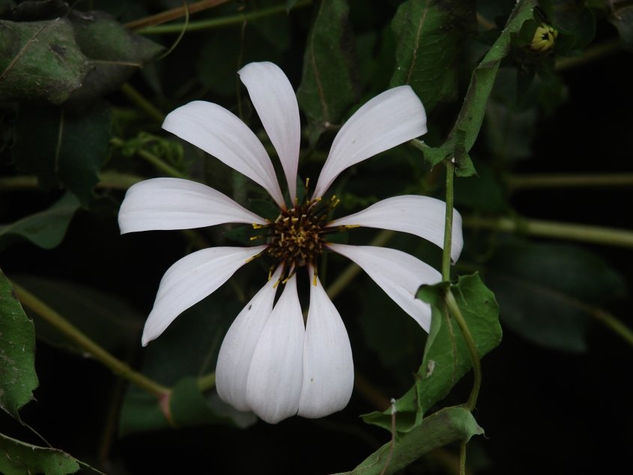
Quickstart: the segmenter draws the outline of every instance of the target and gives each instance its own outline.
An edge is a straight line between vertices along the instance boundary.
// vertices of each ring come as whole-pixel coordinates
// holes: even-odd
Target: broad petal
[[[275,284],[280,275],[279,270],[249,302],[238,315],[230,327],[222,343],[218,356],[216,368],[216,387],[219,397],[237,409],[242,411],[251,410],[246,400],[246,389],[248,374],[254,351],[263,329],[272,311],[276,288]]]
[[[419,287],[424,284],[435,284],[441,281],[441,274],[429,265],[414,257],[401,251],[393,249],[373,246],[358,246],[338,244],[328,244],[329,248],[347,257],[358,265],[406,312],[426,331],[429,331],[431,319],[431,310],[429,305],[415,298],[416,293]]]
[[[166,272],[161,280],[153,308],[149,315],[144,327],[142,338],[142,345],[146,346],[148,342],[158,337],[175,319],[178,315],[216,290],[238,269],[245,264],[253,257],[265,249],[265,245],[251,247],[215,247],[201,250],[188,255],[173,264]]]
[[[152,230],[190,229],[226,223],[251,223],[266,224],[266,220],[244,208],[227,196],[203,184],[178,178],[154,178],[137,183],[129,188],[121,205],[118,218],[121,233]]]
[[[246,397],[251,410],[266,422],[276,423],[286,418],[297,414],[301,392],[303,360],[303,349],[305,329],[296,287],[296,278],[294,275],[285,285],[283,292],[268,319],[263,329],[253,355],[248,377]]]
[[[340,130],[334,140],[328,157],[322,169],[312,198],[317,198],[323,196],[331,184],[342,171],[353,165],[423,134],[427,131],[425,110],[420,100],[409,86],[401,86],[387,90],[373,98],[357,110],[347,121]]]
[[[259,62],[246,65],[238,72],[241,80],[248,90],[250,98],[271,141],[280,159],[288,185],[291,201],[294,205],[296,195],[296,184],[301,133],[299,111],[295,93],[287,77],[279,67],[270,62]]]
[[[445,216],[446,208],[445,202],[431,197],[414,195],[404,195],[390,198],[380,201],[357,213],[337,219],[327,225],[332,227],[344,225],[361,226],[399,231],[414,234],[443,248]],[[457,261],[463,246],[462,223],[460,214],[454,209],[451,245],[451,255],[453,262]]]
[[[314,418],[323,417],[343,409],[348,403],[352,393],[354,381],[354,371],[352,353],[349,338],[344,325],[337,310],[327,295],[318,278],[316,278],[316,285],[310,285],[310,305],[308,314],[305,338],[303,360],[303,382],[298,414],[304,417]]]
[[[240,119],[230,112],[217,104],[203,101],[193,101],[176,109],[167,115],[162,126],[166,130],[195,145],[234,169],[248,177],[266,189],[281,208],[285,206],[283,197],[278,183],[272,163],[263,146],[256,136]]]

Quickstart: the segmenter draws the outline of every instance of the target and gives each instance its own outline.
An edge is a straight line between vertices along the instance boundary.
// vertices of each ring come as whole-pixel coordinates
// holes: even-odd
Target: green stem
[[[197,21],[193,21],[186,24],[181,23],[175,24],[161,25],[146,27],[137,32],[144,34],[152,34],[179,33],[185,30],[189,32],[235,25],[288,11],[285,2],[278,5],[244,13],[223,17]],[[311,4],[313,0],[298,0],[292,9],[306,6]]]
[[[140,109],[144,111],[148,116],[160,123],[163,122],[165,115],[156,107],[133,87],[127,83],[124,83],[121,87],[121,92],[134,104]]]
[[[331,299],[335,298],[356,276],[361,270],[359,266],[355,264],[350,264],[328,288],[327,293]],[[376,246],[380,246],[386,243],[395,233],[389,230],[381,230],[370,243],[369,245]]]
[[[199,389],[203,392],[211,389],[215,386],[215,382],[216,378],[214,372],[203,376],[199,378],[197,382]]]
[[[591,316],[602,323],[617,334],[630,345],[633,346],[633,331],[622,323],[622,322],[613,315],[599,308],[595,308],[589,312]]]
[[[454,165],[451,160],[446,160],[446,198],[445,217],[444,238],[442,258],[442,277],[445,282],[450,282],[451,252],[452,225],[453,219],[453,201]]]
[[[492,218],[473,216],[463,217],[463,226],[477,229],[487,229],[504,232],[521,233],[532,236],[548,237],[616,246],[633,247],[633,231],[597,226],[536,220],[520,218]]]
[[[188,177],[170,165],[165,162],[157,156],[146,150],[141,149],[136,151],[138,155],[153,165],[159,170],[170,176],[180,178],[188,178]],[[124,141],[119,138],[113,137],[110,141],[111,144],[118,147],[122,147],[124,145]]]
[[[15,294],[22,304],[30,309],[56,328],[61,333],[70,340],[77,344],[80,348],[90,354],[97,360],[110,369],[117,375],[128,380],[142,389],[158,397],[164,397],[170,393],[170,389],[133,370],[130,366],[113,356],[47,305],[25,289],[13,282],[12,283]]]
[[[599,44],[595,45],[585,50],[582,56],[562,58],[558,59],[555,64],[555,69],[558,71],[563,71],[574,67],[583,65],[617,52],[622,47],[619,38]]]
[[[38,187],[38,181],[37,177],[33,176],[13,176],[9,177],[0,177],[0,189],[9,191],[16,190],[30,189]]]
[[[474,379],[470,395],[465,405],[466,408],[471,411],[475,408],[481,385],[482,375],[481,368],[480,357],[473,338],[468,326],[454,297],[450,289],[446,292],[445,300],[449,311],[451,315],[457,323],[464,338],[472,362]]]
[[[137,183],[144,180],[145,178],[135,175],[113,171],[103,171],[99,176],[99,181],[96,186],[99,188],[114,189],[125,190]]]
[[[580,174],[538,174],[510,175],[506,176],[504,180],[507,186],[513,191],[520,189],[539,188],[591,187],[596,187],[629,186],[633,185],[633,173],[618,173],[616,174],[598,174],[594,175]]]
[[[459,474],[462,475],[466,475],[466,454],[467,456],[466,448],[467,444],[465,440],[460,443],[459,458]]]

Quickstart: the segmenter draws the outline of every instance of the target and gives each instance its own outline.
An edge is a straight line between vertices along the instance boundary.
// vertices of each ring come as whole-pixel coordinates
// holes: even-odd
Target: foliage
[[[620,412],[633,395],[622,383],[631,362],[630,278],[632,237],[629,203],[631,140],[630,50],[633,46],[633,7],[626,1],[487,0],[482,2],[445,0],[281,0],[197,2],[95,0],[90,2],[0,1],[0,265],[0,336],[0,402],[6,421],[0,435],[0,473],[76,473],[84,465],[74,455],[115,473],[190,473],[204,466],[217,473],[330,473],[355,467],[347,474],[456,472],[472,436],[487,434],[470,442],[467,462],[471,473],[604,472],[603,460],[626,461],[631,417]],[[366,101],[389,88],[407,84],[423,100],[429,133],[344,172],[332,186],[341,203],[333,215],[344,216],[392,195],[425,194],[453,203],[462,216],[465,246],[459,260],[443,270],[443,283],[420,288],[416,297],[431,306],[432,320],[428,335],[375,285],[333,253],[326,253],[318,277],[331,290],[351,338],[357,381],[351,404],[341,412],[318,422],[296,418],[275,426],[263,425],[251,412],[240,412],[221,401],[214,387],[217,353],[231,322],[264,281],[269,268],[261,261],[238,271],[231,281],[185,312],[147,349],[140,348],[140,333],[164,271],[181,256],[210,245],[249,245],[255,231],[231,225],[185,231],[120,234],[116,216],[126,191],[133,183],[159,175],[186,178],[211,185],[252,211],[274,219],[278,210],[257,185],[159,127],[168,111],[196,99],[221,104],[245,121],[277,159],[236,72],[250,61],[273,61],[283,69],[296,89],[302,118],[300,176],[316,179],[338,128]],[[356,229],[332,235],[333,241],[357,244],[379,243],[412,254],[440,270],[444,252],[412,235]],[[81,419],[90,421],[99,447],[73,426]],[[559,416],[556,449],[541,432]],[[525,421],[530,407],[546,408],[541,420]],[[38,432],[59,448],[39,447]],[[528,381],[533,393],[519,394],[520,381]],[[298,183],[303,197],[314,182]],[[613,434],[607,447],[596,434]],[[599,418],[579,417],[591,410],[601,413]],[[555,405],[558,395],[565,400],[565,412]],[[578,455],[595,452],[595,462]],[[84,404],[71,405],[77,393]]]

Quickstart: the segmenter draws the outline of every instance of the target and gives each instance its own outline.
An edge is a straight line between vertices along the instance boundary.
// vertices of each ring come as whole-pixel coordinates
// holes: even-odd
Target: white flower
[[[300,122],[297,101],[290,82],[276,65],[266,62],[248,64],[238,72],[279,158],[288,184],[290,208],[285,201],[270,158],[253,132],[231,112],[213,103],[194,101],[168,114],[162,127],[195,145],[263,186],[281,209],[274,223],[254,214],[221,193],[200,183],[174,178],[156,178],[137,183],[128,190],[119,213],[120,232],[196,228],[226,223],[244,223],[267,229],[269,236],[265,244],[248,247],[215,247],[194,252],[173,264],[161,280],[154,306],[146,322],[142,338],[143,345],[158,337],[181,312],[208,296],[228,280],[237,269],[260,254],[267,254],[278,262],[269,280],[238,315],[222,342],[216,369],[216,388],[221,398],[240,410],[250,410],[272,424],[293,415],[315,418],[325,416],[346,407],[352,392],[354,373],[349,339],[340,316],[316,274],[315,260],[326,248],[354,261],[406,312],[427,332],[430,325],[430,307],[414,297],[419,285],[439,283],[441,276],[435,269],[407,253],[387,248],[326,243],[324,233],[344,227],[364,226],[412,233],[439,246],[443,243],[445,203],[426,196],[405,195],[382,200],[360,212],[328,222],[324,210],[333,201],[320,199],[344,169],[427,132],[423,105],[408,85],[387,90],[366,103],[345,123],[336,136],[311,197],[300,204],[297,200],[296,186],[300,140]],[[310,304],[305,326],[297,292],[296,272],[306,266],[310,281]],[[455,213],[451,255],[455,261],[462,250],[461,217]],[[284,290],[274,303],[280,281]]]

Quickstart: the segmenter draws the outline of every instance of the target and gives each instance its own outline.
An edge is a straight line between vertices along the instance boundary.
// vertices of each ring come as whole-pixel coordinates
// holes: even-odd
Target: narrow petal
[[[203,184],[178,178],[154,178],[137,183],[129,188],[121,205],[118,218],[121,233],[151,230],[191,229],[226,223],[249,223],[266,224],[266,220],[244,208],[227,196]]]
[[[238,269],[259,253],[264,250],[266,246],[254,246],[252,247],[215,247],[201,250],[188,255],[173,264],[166,272],[161,280],[153,308],[145,324],[142,337],[142,343],[145,347],[148,342],[160,336],[179,314],[212,293],[224,283]]]
[[[264,326],[254,351],[248,377],[246,397],[251,410],[266,422],[276,423],[297,413],[301,391],[303,360],[303,349],[305,329],[296,287],[296,278],[294,275],[285,285],[283,292]]]
[[[303,382],[298,414],[304,417],[316,418],[326,416],[332,413],[343,409],[348,403],[352,393],[354,381],[354,371],[352,353],[349,338],[344,325],[337,310],[327,295],[317,277],[315,284],[310,286],[310,305],[308,315],[305,338],[303,360]]]
[[[347,257],[358,265],[406,312],[426,331],[429,331],[431,319],[431,310],[429,305],[415,298],[415,294],[420,286],[424,284],[435,284],[441,281],[441,274],[429,265],[414,257],[401,251],[393,249],[373,246],[357,246],[338,244],[328,244],[329,248]]]
[[[445,217],[446,207],[445,202],[431,197],[414,195],[404,195],[390,198],[380,201],[357,213],[337,219],[327,225],[332,227],[345,225],[354,226],[362,226],[411,233],[429,241],[443,248]],[[451,255],[453,262],[457,261],[463,246],[461,215],[454,209],[451,245]]]
[[[248,374],[254,350],[264,327],[272,311],[276,288],[275,283],[279,277],[279,270],[250,301],[238,315],[232,324],[223,340],[218,356],[216,368],[216,387],[219,397],[240,411],[251,410],[246,401],[246,389]]]
[[[299,111],[296,96],[291,84],[281,69],[273,63],[267,62],[249,63],[238,72],[241,80],[248,90],[250,98],[273,145],[280,159],[288,185],[291,202],[295,203],[296,193],[296,183],[301,133]]]
[[[347,121],[340,130],[334,140],[328,157],[321,171],[313,196],[315,198],[323,196],[331,184],[342,171],[353,165],[423,134],[427,131],[425,110],[420,100],[409,86],[400,86],[386,91],[373,98],[357,110]]]
[[[284,200],[275,173],[272,163],[263,146],[256,136],[240,119],[230,112],[217,104],[203,101],[193,101],[176,109],[167,115],[162,127],[203,150],[251,179],[266,189],[280,207],[284,207]]]

